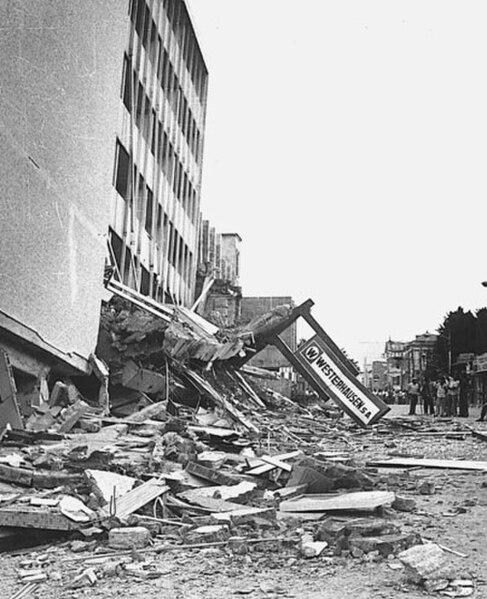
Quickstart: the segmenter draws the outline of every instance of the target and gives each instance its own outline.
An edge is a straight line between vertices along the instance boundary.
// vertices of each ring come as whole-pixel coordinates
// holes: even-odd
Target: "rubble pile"
[[[243,373],[233,361],[258,343],[258,331],[269,327],[269,319],[260,319],[248,342],[238,333],[215,336],[208,323],[197,322],[184,313],[168,322],[118,301],[105,307],[97,355],[98,396],[110,398],[110,411],[85,396],[72,381],[57,381],[27,419],[24,431],[4,430],[0,450],[0,541],[7,548],[61,538],[74,554],[66,560],[70,588],[91,586],[111,577],[155,578],[166,572],[159,556],[174,552],[212,549],[235,559],[273,553],[293,564],[296,560],[344,558],[389,563],[415,571],[415,583],[425,584],[427,578],[417,565],[427,553],[432,564],[442,561],[416,530],[404,529],[401,514],[417,510],[415,502],[395,493],[397,477],[384,475],[380,464],[365,465],[355,459],[376,442],[392,450],[397,427],[412,427],[415,433],[428,432],[424,426],[392,420],[365,431],[349,420],[329,416],[323,403],[303,407],[265,387],[265,379]],[[64,576],[48,552],[40,552],[34,560],[21,560],[18,573],[26,595],[40,583]],[[424,485],[424,494],[434,493],[434,485]],[[442,590],[454,588],[451,576]]]

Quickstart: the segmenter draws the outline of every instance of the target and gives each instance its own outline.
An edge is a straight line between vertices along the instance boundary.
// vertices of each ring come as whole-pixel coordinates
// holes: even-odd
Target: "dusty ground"
[[[63,561],[81,556],[88,558],[88,554],[76,554],[64,543],[14,556],[4,554],[0,559],[2,578],[0,582],[0,598],[14,598],[24,585],[19,581],[18,570],[22,561],[44,559],[51,579],[39,585],[30,596],[40,599],[79,599],[87,597],[134,597],[180,599],[215,599],[233,597],[273,597],[305,599],[349,599],[425,597],[427,591],[408,582],[402,569],[397,569],[397,560],[344,557],[336,557],[326,553],[318,558],[308,559],[300,557],[294,543],[271,543],[254,547],[247,555],[239,556],[222,549],[186,550],[157,556],[146,554],[152,569],[158,569],[158,578],[142,579],[126,573],[102,578],[91,588],[68,589],[69,582],[88,565],[83,561]],[[390,516],[405,531],[414,530],[426,538],[466,555],[461,557],[450,554],[452,574],[474,581],[474,598],[487,598],[487,476],[483,473],[468,473],[464,471],[420,469],[410,471],[383,469],[380,487],[417,500],[417,509],[414,513],[391,512]],[[360,435],[351,442],[359,464],[371,458],[387,457],[389,451],[408,452],[428,457],[487,461],[487,443],[468,436],[463,440],[440,437],[421,437],[408,435],[404,432]],[[473,410],[470,419],[459,419],[440,425],[450,430],[458,423],[472,425],[478,411]],[[435,482],[435,492],[431,495],[421,495],[418,488],[424,480]],[[352,450],[350,442],[336,442],[329,450]],[[133,564],[135,560],[130,557],[111,561]],[[393,415],[405,412],[405,407],[394,407]],[[487,432],[487,424],[474,424],[478,429]]]

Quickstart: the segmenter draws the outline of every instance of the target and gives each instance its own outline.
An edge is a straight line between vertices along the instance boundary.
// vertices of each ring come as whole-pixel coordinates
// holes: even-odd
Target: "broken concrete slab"
[[[279,509],[284,512],[315,512],[338,511],[362,511],[373,510],[381,506],[391,504],[395,498],[395,493],[386,491],[360,491],[358,492],[330,495],[325,494],[307,495],[286,501],[281,502]]]
[[[196,503],[203,497],[215,498],[225,500],[238,498],[243,499],[257,488],[257,484],[252,482],[243,481],[235,485],[229,486],[224,485],[220,486],[215,486],[203,487],[196,489],[185,491],[178,494],[178,497],[191,503],[195,502]]]
[[[77,400],[75,403],[64,410],[59,417],[61,421],[54,424],[52,429],[60,433],[65,433],[69,432],[89,409],[89,405],[81,400]]]
[[[103,501],[103,505],[108,504],[112,498],[118,499],[128,493],[135,485],[137,479],[108,471],[88,469],[85,474],[92,487],[92,491]]]
[[[349,546],[358,548],[364,553],[369,553],[373,551],[377,551],[382,555],[386,557],[390,555],[394,555],[400,551],[407,549],[418,543],[420,539],[419,535],[415,533],[400,533],[398,534],[387,534],[379,536],[359,536],[355,537],[351,536],[349,539]]]
[[[133,390],[148,394],[164,393],[166,386],[166,377],[157,372],[139,367],[132,359],[124,365],[121,377],[121,382],[124,387]]]

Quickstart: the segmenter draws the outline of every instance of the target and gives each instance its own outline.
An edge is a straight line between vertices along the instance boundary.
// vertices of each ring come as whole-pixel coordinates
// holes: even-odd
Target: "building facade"
[[[414,340],[406,342],[388,340],[385,345],[384,356],[386,364],[387,389],[390,391],[396,391],[405,390],[413,378],[421,380],[434,377],[436,373],[434,355],[434,351],[437,335],[428,332],[415,336]]]
[[[103,277],[108,246],[115,277],[147,295],[188,305],[193,300],[200,207],[200,189],[207,88],[207,72],[184,0],[11,0],[0,3],[0,50],[0,141],[1,192],[0,231],[0,348],[5,350],[15,371],[45,376],[53,368],[79,373],[90,371],[89,357],[96,347],[101,301],[104,296]]]
[[[127,34],[128,3],[117,0],[48,0],[17,0],[0,3],[0,52],[0,141],[1,197],[0,226],[0,346],[6,350],[15,369],[36,374],[46,371],[54,365],[82,371],[88,369],[87,359],[95,347],[98,331],[112,182],[113,158],[118,115],[121,62]]]
[[[115,145],[115,164],[111,199],[110,256],[117,280],[156,300],[191,305],[194,300],[200,218],[200,196],[208,74],[186,5],[183,0],[130,0],[127,41],[121,52],[120,118]]]

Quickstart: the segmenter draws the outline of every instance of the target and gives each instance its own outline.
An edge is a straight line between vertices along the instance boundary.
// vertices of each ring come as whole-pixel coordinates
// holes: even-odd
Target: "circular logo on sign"
[[[320,348],[316,345],[311,345],[306,349],[304,354],[308,361],[312,362],[317,359],[321,352]]]

